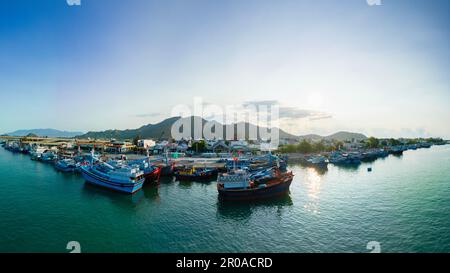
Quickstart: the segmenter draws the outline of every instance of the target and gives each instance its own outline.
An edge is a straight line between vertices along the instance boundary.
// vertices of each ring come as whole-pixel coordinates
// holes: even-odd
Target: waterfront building
[[[156,144],[157,143],[153,140],[149,139],[140,139],[142,140],[138,140],[137,145],[138,147],[148,149],[155,146]]]

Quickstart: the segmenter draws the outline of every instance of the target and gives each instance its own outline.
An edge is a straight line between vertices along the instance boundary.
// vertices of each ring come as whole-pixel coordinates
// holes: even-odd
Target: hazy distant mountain
[[[171,131],[172,125],[181,117],[172,117],[156,124],[149,124],[136,129],[120,130],[110,130],[98,132],[89,132],[83,135],[80,135],[79,138],[108,139],[114,138],[117,139],[132,139],[139,135],[142,138],[163,139],[167,139],[171,138]],[[248,135],[251,130],[256,130],[258,133],[258,138],[260,138],[259,131],[257,126],[249,123],[242,123],[226,125],[214,121],[213,124],[214,124],[213,128],[218,128],[221,126],[225,135],[226,129],[226,127],[234,126],[235,131],[236,133],[238,124],[245,127],[246,135]],[[195,122],[201,123],[204,126],[208,121],[200,117],[192,117],[182,118],[185,119],[191,119],[191,137],[194,138],[194,132],[193,127]],[[280,129],[279,134],[281,138],[290,138],[295,139],[299,137],[290,134]],[[225,139],[225,136],[221,137]]]
[[[54,137],[71,138],[84,133],[82,132],[76,132],[62,131],[54,129],[32,129],[28,130],[19,130],[9,133],[7,133],[7,135],[12,136],[22,136],[35,135],[41,137]]]
[[[347,141],[358,141],[365,140],[368,138],[364,135],[359,133],[345,132],[340,132],[327,136],[321,136],[316,134],[312,134],[300,136],[299,135],[298,140],[304,140],[315,141],[326,140]]]
[[[347,141],[353,141],[351,140],[358,141],[365,140],[368,138],[364,135],[359,133],[343,132],[339,132],[332,135],[324,137],[327,140]]]
[[[300,136],[297,138],[300,140],[304,140],[304,139],[306,140],[319,141],[323,139],[324,139],[324,137],[316,134],[308,134],[310,135],[306,135]]]

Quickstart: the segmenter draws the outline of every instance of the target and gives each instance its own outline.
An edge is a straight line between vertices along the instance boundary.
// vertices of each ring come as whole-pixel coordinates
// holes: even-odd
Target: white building
[[[156,144],[157,143],[153,140],[149,139],[141,139],[143,140],[138,140],[137,145],[138,147],[145,148],[150,148],[155,146]]]

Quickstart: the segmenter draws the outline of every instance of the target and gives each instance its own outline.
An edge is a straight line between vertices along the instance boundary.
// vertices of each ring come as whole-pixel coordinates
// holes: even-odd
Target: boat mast
[[[95,149],[95,143],[91,151],[91,167],[94,163],[94,159]]]

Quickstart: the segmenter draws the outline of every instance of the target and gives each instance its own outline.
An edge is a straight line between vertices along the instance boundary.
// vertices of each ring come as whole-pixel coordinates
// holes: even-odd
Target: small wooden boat
[[[202,169],[193,167],[193,168],[184,169],[173,172],[175,176],[178,181],[209,181],[214,180],[217,176],[218,171],[215,169],[210,169],[206,168]]]

